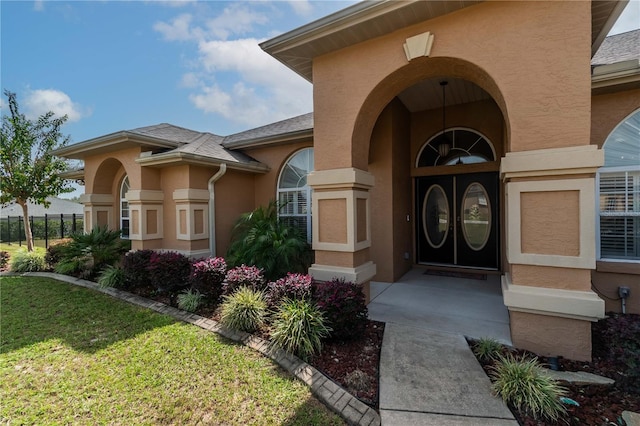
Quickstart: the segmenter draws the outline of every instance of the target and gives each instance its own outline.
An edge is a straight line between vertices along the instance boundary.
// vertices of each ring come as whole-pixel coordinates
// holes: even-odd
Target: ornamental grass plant
[[[26,272],[37,272],[45,270],[46,264],[44,256],[41,252],[35,251],[29,252],[24,249],[16,252],[10,260],[10,270],[13,272],[17,272],[21,273]]]
[[[298,300],[294,299],[285,299],[279,307],[272,324],[272,328],[271,338],[273,343],[289,352],[294,354],[305,360],[321,350],[322,346],[322,339],[328,337],[332,329],[325,324],[325,319],[323,313],[313,302],[303,299]]]
[[[499,356],[491,370],[490,374],[493,379],[492,390],[506,402],[521,412],[526,413],[538,420],[558,421],[566,413],[566,409],[561,400],[566,394],[566,389],[548,375],[544,373],[543,368],[536,358],[515,358],[512,354],[505,356]]]
[[[240,287],[235,293],[225,296],[221,309],[221,322],[225,325],[234,329],[251,333],[257,330],[265,323],[268,312],[264,294],[260,291],[255,290],[247,287]]]
[[[183,310],[190,312],[195,312],[201,303],[204,296],[196,290],[188,290],[183,292],[178,295],[177,298],[178,307]]]
[[[100,287],[104,288],[111,287],[116,288],[120,288],[124,286],[125,281],[125,277],[124,270],[121,268],[113,266],[109,266],[103,270],[97,281]]]
[[[472,349],[477,358],[485,362],[489,361],[493,359],[497,359],[502,353],[503,345],[499,342],[492,338],[484,337],[477,340],[473,345]]]

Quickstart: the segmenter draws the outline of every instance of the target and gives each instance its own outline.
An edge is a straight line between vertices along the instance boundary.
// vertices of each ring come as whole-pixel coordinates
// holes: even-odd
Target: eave
[[[144,147],[167,149],[173,149],[182,145],[182,144],[161,139],[132,133],[125,131],[121,131],[82,142],[63,147],[53,151],[54,155],[67,158],[79,159],[83,159],[88,156],[93,155],[111,152],[119,150],[143,146]]]
[[[313,129],[307,129],[298,131],[266,137],[262,137],[223,144],[225,148],[234,150],[241,149],[249,149],[270,146],[274,146],[293,143],[313,141]]]
[[[144,156],[134,160],[143,167],[163,167],[175,165],[186,164],[198,165],[207,167],[218,166],[225,163],[227,167],[229,169],[255,173],[266,173],[271,169],[266,165],[258,162],[248,163],[237,163],[214,158],[200,156],[192,153],[178,152],[170,152],[166,153],[156,154]]]
[[[636,59],[612,64],[598,66],[593,69],[592,76],[592,94],[598,94],[631,89],[640,88],[640,60]]]

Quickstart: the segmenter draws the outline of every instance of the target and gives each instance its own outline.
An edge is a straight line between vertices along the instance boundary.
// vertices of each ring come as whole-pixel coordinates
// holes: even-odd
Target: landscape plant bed
[[[312,357],[308,363],[316,368],[365,403],[373,408],[378,410],[379,398],[379,367],[380,353],[384,331],[384,323],[369,320],[361,338],[350,340],[329,340],[324,342],[322,352]],[[152,286],[135,289],[137,294],[165,304],[177,307],[176,301],[166,293],[157,293]],[[195,313],[199,315],[220,322],[220,305],[206,301],[200,305]],[[264,327],[254,333],[260,337],[269,340],[269,327]]]
[[[603,426],[617,425],[621,426],[625,424],[621,417],[623,411],[640,412],[640,315],[610,313],[607,318],[592,325],[593,359],[590,363],[559,358],[559,371],[583,371],[616,380],[614,385],[579,385],[560,382],[567,390],[567,397],[577,402],[579,406],[567,405],[567,414],[557,424],[538,420],[509,406],[521,426],[574,425]],[[543,365],[549,365],[549,359],[524,350],[510,350],[512,354],[518,358],[523,356],[537,357]],[[485,362],[479,359],[479,361],[489,376],[493,362]],[[505,347],[502,353],[508,352]]]

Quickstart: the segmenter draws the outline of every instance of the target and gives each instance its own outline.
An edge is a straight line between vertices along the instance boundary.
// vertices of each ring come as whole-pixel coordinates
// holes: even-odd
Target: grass
[[[23,241],[20,247],[17,242],[11,244],[5,243],[0,243],[0,251],[5,251],[9,253],[13,257],[14,254],[19,251],[22,250],[26,251],[27,247],[27,243]],[[38,246],[36,241],[34,239],[34,250],[43,254],[47,253],[46,252],[46,248],[44,246],[44,240],[42,240],[42,246]]]
[[[234,344],[199,328],[86,289],[49,279],[32,277],[3,277],[0,282],[1,310],[0,327],[0,420],[12,424],[187,424],[206,423],[236,425],[244,424],[327,425],[344,423],[311,395],[307,387],[285,373],[268,359],[243,346]]]

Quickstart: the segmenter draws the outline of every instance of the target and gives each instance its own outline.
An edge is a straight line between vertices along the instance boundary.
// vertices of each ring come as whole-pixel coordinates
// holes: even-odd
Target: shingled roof
[[[607,37],[603,42],[599,49],[594,56],[591,62],[592,66],[606,65],[631,60],[640,60],[640,29],[630,31]]]
[[[277,122],[231,135],[224,138],[223,145],[228,148],[236,148],[260,145],[282,141],[284,142],[290,140],[292,136],[297,137],[312,136],[314,121],[313,112],[298,116]]]

